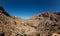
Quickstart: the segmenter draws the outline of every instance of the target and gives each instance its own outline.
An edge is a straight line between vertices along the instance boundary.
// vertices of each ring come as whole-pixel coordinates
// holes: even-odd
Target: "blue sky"
[[[60,0],[0,0],[0,5],[4,7],[5,10],[9,13],[14,16],[18,16],[24,18],[29,18],[34,15],[40,13],[44,12],[45,11],[58,12],[60,12]]]

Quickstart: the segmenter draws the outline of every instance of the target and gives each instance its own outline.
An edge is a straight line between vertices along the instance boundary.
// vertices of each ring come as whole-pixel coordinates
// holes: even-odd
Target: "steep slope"
[[[40,34],[42,34],[42,36],[52,36],[53,33],[57,33],[60,34],[60,12],[57,13],[53,12],[44,12],[46,13],[38,14],[34,16],[30,19],[26,19],[28,20],[24,22],[28,23],[26,22],[30,23],[28,24],[36,28],[37,29],[37,33]]]
[[[8,14],[7,12],[5,12],[5,10],[3,9],[3,7],[0,7],[0,36],[15,36],[17,32],[18,34],[20,28],[19,27],[21,27],[21,20],[20,19],[17,19],[17,17],[14,17],[14,18]],[[15,19],[16,18],[16,19]],[[19,22],[18,22],[19,21]]]
[[[38,14],[28,19],[25,19],[25,20],[15,16],[12,16],[6,12],[3,8],[3,7],[0,6],[0,36],[60,36],[60,12],[45,12],[41,14]]]

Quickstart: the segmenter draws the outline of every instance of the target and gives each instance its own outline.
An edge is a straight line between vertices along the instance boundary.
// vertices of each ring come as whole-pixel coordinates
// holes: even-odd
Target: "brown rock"
[[[33,18],[26,19],[22,19],[18,17],[14,17],[7,13],[3,8],[4,7],[0,7],[0,36],[52,36],[57,35],[55,36],[60,36],[60,13],[59,12],[53,13],[55,12],[47,12],[40,14],[38,14],[32,17]]]

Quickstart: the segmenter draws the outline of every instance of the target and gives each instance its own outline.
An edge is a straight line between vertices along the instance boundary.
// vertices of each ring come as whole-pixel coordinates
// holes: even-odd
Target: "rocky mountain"
[[[37,14],[37,15],[30,17],[32,18],[26,19],[22,19],[18,17],[14,16],[12,16],[5,11],[3,7],[0,6],[0,36],[60,36],[60,12],[45,12],[41,14]]]

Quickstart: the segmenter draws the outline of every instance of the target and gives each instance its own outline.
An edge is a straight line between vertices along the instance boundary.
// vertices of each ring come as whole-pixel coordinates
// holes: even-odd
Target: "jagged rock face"
[[[1,12],[0,17],[0,36],[11,36],[15,36],[17,32],[18,33],[20,30],[19,26],[20,28],[21,26],[21,20],[19,19],[16,20],[10,16],[7,12],[5,13],[1,8],[3,7],[0,7],[0,11],[1,9],[0,14]],[[3,34],[4,35],[2,35],[2,34]]]
[[[46,12],[41,14],[38,14],[29,19],[24,20],[20,18],[16,17],[14,17],[9,14],[1,7],[0,8],[0,36],[60,36],[60,11],[59,13],[55,13],[54,11],[54,13],[50,12]]]
[[[47,12],[33,16],[31,19],[28,19],[24,22],[28,23],[27,22],[31,24],[29,25],[34,26],[31,28],[36,27],[35,29],[37,30],[37,33],[42,34],[42,36],[52,36],[53,33],[60,33],[60,28],[59,30],[60,26],[60,17],[59,13]],[[44,35],[44,34],[45,34],[46,35]]]

